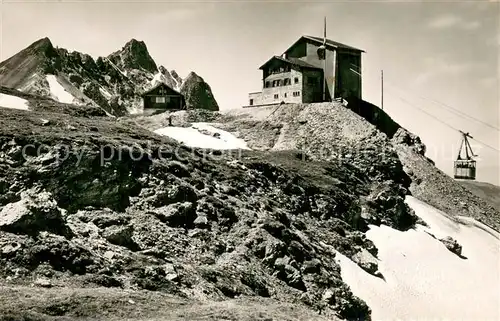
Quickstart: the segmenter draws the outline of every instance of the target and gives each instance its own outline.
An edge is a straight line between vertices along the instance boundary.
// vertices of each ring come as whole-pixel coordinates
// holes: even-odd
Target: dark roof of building
[[[142,96],[146,95],[151,92],[158,88],[158,87],[163,86],[167,88],[175,93],[181,95],[182,97],[182,94],[176,90],[172,88],[163,82],[158,83],[158,84],[151,88],[146,91],[145,91],[140,95]]]
[[[320,69],[322,69],[318,67],[310,64],[304,61],[297,58],[285,58],[281,56],[274,56],[271,58],[258,69],[262,69],[273,60],[277,59],[286,63],[303,68]]]
[[[332,48],[338,48],[347,49],[360,52],[365,52],[364,50],[360,49],[347,45],[328,39],[326,39],[326,46]],[[300,38],[291,46],[284,52],[287,52],[291,48],[304,39],[306,39],[314,42],[320,45],[323,44],[323,39],[324,38],[305,35]]]

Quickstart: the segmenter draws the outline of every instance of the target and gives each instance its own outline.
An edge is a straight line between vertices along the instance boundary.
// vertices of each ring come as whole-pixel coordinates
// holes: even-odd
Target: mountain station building
[[[259,68],[263,72],[262,83],[262,91],[249,94],[249,106],[269,105],[283,103],[309,103],[329,101],[339,98],[346,98],[353,97],[361,99],[362,88],[361,69],[361,54],[365,51],[324,38],[309,36],[302,36],[280,56],[273,56]]]

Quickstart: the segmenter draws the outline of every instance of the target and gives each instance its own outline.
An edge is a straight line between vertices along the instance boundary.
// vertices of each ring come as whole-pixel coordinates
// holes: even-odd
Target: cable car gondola
[[[454,178],[456,179],[475,180],[476,176],[476,161],[472,158],[477,156],[473,152],[467,137],[474,138],[467,133],[460,131],[463,136],[458,155],[457,159],[454,163]],[[466,150],[465,151],[465,158],[462,158],[462,149]]]

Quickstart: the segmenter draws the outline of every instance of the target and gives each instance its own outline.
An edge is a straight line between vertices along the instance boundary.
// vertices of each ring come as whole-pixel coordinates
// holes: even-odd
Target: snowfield
[[[0,107],[10,108],[13,109],[28,110],[28,101],[22,98],[15,96],[3,94],[0,93]]]
[[[190,147],[203,148],[218,150],[245,149],[249,149],[245,141],[226,131],[218,129],[206,123],[193,123],[191,127],[174,127],[172,126],[164,127],[154,131],[155,133],[172,138]]]
[[[500,237],[499,233],[470,218],[452,218],[431,206],[408,195],[406,202],[430,227],[418,225],[416,230],[401,232],[386,226],[371,226],[366,235],[379,248],[379,271],[384,275],[385,280],[370,275],[349,259],[339,253],[337,257],[342,269],[342,278],[351,288],[354,294],[363,299],[372,309],[373,320],[500,320]],[[448,250],[437,238],[447,237],[455,238],[462,247],[462,258]]]
[[[49,84],[50,90],[51,95],[55,97],[59,102],[64,103],[71,104],[73,103],[75,99],[73,95],[66,91],[63,86],[59,83],[55,75],[48,75],[47,74],[46,79]]]

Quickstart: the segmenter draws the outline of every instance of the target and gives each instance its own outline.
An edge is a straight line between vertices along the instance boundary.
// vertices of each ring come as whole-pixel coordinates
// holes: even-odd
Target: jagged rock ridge
[[[193,72],[184,80],[174,71],[169,71],[163,66],[158,66],[150,55],[144,42],[133,39],[128,42],[119,50],[105,57],[99,57],[94,60],[90,55],[55,47],[47,37],[35,42],[17,54],[0,63],[0,85],[24,92],[46,97],[51,97],[63,103],[97,106],[101,107],[110,114],[117,116],[141,112],[142,106],[141,94],[161,82],[179,91],[187,79],[186,90],[183,90],[189,108],[203,108],[211,110],[218,110],[218,105],[214,98],[209,85],[200,77]],[[55,75],[57,82],[49,82],[47,75]]]

